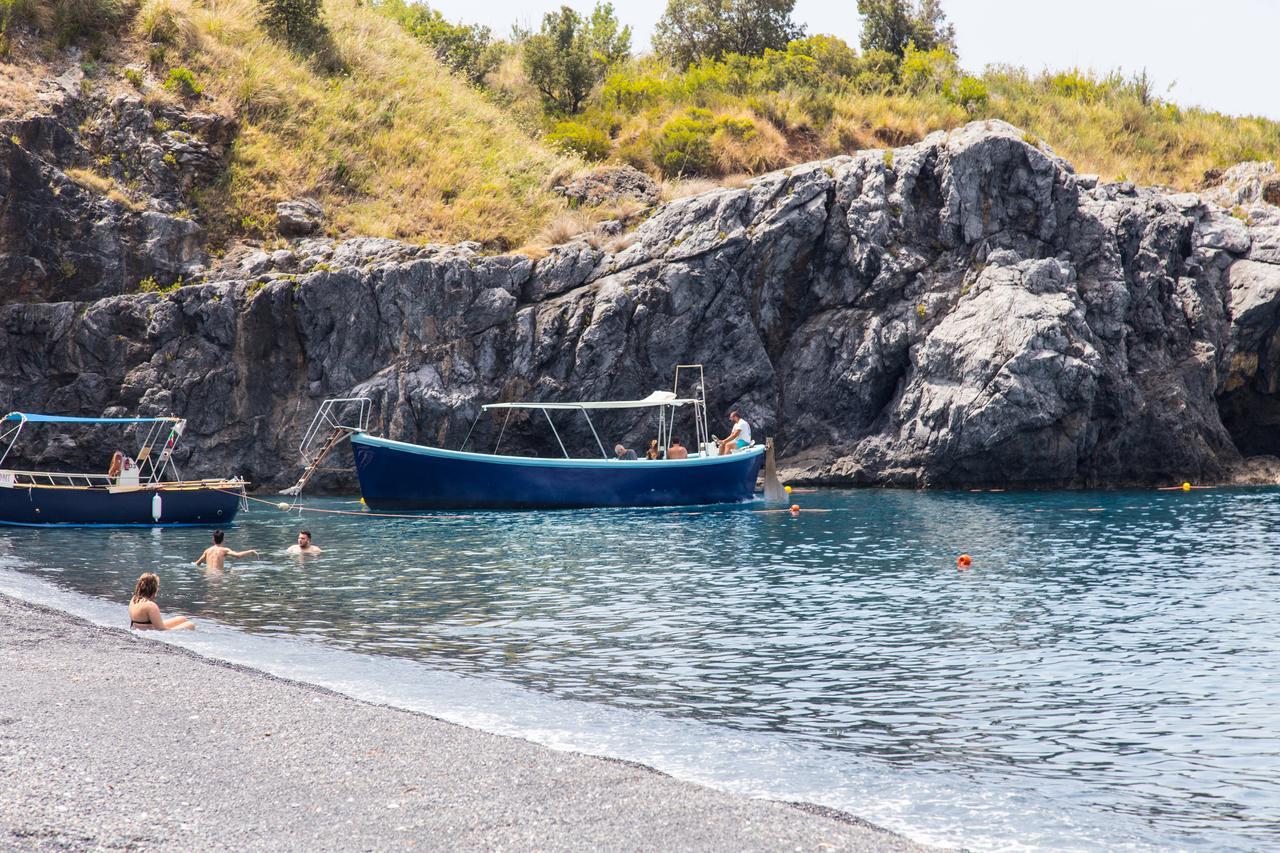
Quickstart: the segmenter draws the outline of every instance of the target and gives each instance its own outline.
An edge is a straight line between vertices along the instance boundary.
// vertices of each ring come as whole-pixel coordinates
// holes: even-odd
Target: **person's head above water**
[[[220,530],[215,530],[212,535],[212,540],[215,545],[221,545],[224,539],[224,531]]]
[[[298,535],[297,543],[300,548],[305,549],[309,547],[311,543],[311,533],[306,530],[302,530]]]
[[[153,599],[158,592],[159,582],[158,575],[148,572],[141,575],[136,584],[132,601],[135,602],[145,599]]]

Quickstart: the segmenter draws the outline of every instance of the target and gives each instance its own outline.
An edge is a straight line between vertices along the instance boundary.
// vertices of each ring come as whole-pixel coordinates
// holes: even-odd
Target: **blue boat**
[[[175,417],[145,418],[82,418],[11,412],[0,421],[0,441],[9,440],[0,458],[0,466],[7,459],[25,426],[33,424],[145,426],[139,450],[133,457],[117,450],[106,473],[67,473],[0,468],[0,524],[39,527],[66,526],[224,526],[230,524],[246,502],[245,481],[238,479],[181,480],[172,458],[173,450],[185,428],[185,421]]]
[[[317,425],[331,426],[334,437],[350,437],[358,480],[365,505],[375,510],[579,508],[584,507],[653,507],[738,502],[752,499],[766,452],[765,446],[753,444],[723,455],[707,433],[705,394],[699,381],[695,396],[680,398],[674,392],[659,391],[642,400],[590,402],[503,402],[482,406],[482,412],[520,410],[541,410],[563,454],[562,458],[516,456],[497,453],[507,426],[505,421],[493,453],[474,452],[463,449],[448,450],[374,436],[367,432],[368,402],[359,398],[326,402],[307,435],[313,437],[323,432]],[[608,454],[589,413],[604,409],[649,409],[658,411],[658,446],[663,448],[657,459],[619,459]],[[596,458],[572,457],[566,449],[550,413],[567,411],[580,413],[590,427],[601,455]],[[696,442],[685,458],[667,458],[667,446],[677,410],[692,409]],[[334,403],[361,403],[358,423],[345,427],[332,416]],[[680,388],[680,370],[702,370],[700,365],[677,367],[675,387]],[[315,465],[324,454],[308,454],[304,438],[303,454]],[[295,489],[299,490],[309,475],[305,474]]]

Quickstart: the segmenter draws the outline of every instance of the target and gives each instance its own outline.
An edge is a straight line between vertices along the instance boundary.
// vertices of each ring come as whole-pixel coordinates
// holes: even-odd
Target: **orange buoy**
[[[790,506],[790,510],[793,514],[800,512],[800,507],[797,503]]]
[[[957,560],[957,565],[959,569],[968,569],[972,564],[972,558],[967,554],[961,554]]]

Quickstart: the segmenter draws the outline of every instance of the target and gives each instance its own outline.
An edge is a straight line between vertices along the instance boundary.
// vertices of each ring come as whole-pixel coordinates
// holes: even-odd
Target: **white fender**
[[[162,515],[162,500],[161,495],[158,493],[153,496],[151,509],[153,518],[154,521],[159,522]]]

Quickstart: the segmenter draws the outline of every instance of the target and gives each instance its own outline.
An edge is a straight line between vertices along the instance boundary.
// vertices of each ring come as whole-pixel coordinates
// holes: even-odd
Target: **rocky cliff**
[[[112,211],[67,189],[57,148],[16,132],[0,143],[0,270],[10,303],[0,308],[0,398],[8,408],[76,414],[176,413],[190,419],[183,473],[238,473],[271,490],[298,476],[296,441],[323,397],[365,395],[375,401],[374,428],[391,437],[457,447],[487,400],[635,397],[669,386],[674,364],[705,363],[714,418],[740,407],[762,435],[778,436],[783,466],[792,481],[930,487],[1052,487],[1225,480],[1250,456],[1278,450],[1280,413],[1280,210],[1255,193],[1230,210],[1202,197],[1089,179],[1009,125],[992,122],[934,135],[916,145],[809,164],[661,206],[610,253],[585,240],[558,247],[544,258],[483,255],[475,245],[413,247],[386,240],[298,239],[275,251],[240,250],[206,271],[200,246],[158,236],[144,218],[173,214]],[[59,257],[118,258],[69,290],[76,300],[130,288],[124,269],[187,270],[201,281],[173,291],[51,303],[59,289],[31,270],[57,268]],[[609,438],[645,444],[656,426],[631,414],[601,419]],[[226,130],[209,122],[178,140],[216,159]],[[537,425],[515,424],[503,446],[548,449]],[[560,433],[583,451],[595,446],[585,427],[566,418]],[[483,415],[471,441],[491,445],[502,424]],[[68,445],[57,435],[33,452],[65,462]],[[159,145],[154,129],[136,116],[141,137]],[[51,232],[42,222],[59,209],[66,216]]]

